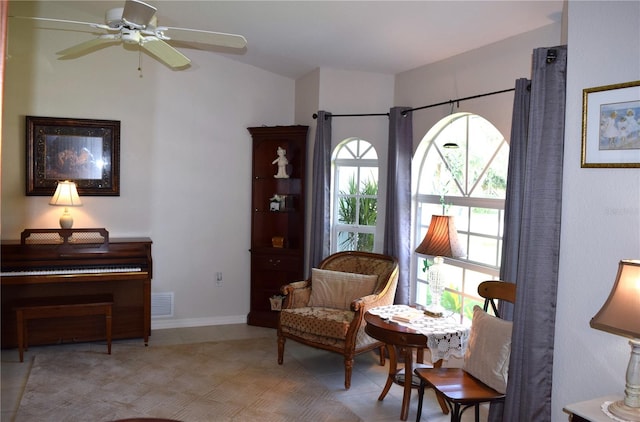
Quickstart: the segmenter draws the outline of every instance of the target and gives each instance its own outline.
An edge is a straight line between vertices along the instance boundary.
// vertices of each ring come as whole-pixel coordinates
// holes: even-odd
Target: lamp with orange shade
[[[442,268],[444,261],[444,257],[456,258],[465,256],[465,252],[460,243],[458,237],[453,216],[441,215],[433,215],[426,235],[415,251],[420,254],[434,256],[434,263],[429,267],[428,278],[428,282],[431,293],[432,301],[431,305],[427,307],[428,311],[434,314],[441,314],[444,310],[441,304],[441,299],[445,284],[444,275]]]

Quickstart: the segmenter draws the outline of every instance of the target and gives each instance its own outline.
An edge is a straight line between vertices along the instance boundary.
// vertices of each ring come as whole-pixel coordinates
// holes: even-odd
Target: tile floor
[[[380,367],[378,356],[373,352],[357,355],[352,376],[352,384],[350,390],[344,390],[344,375],[343,360],[340,355],[311,348],[289,340],[286,345],[286,349],[335,394],[336,398],[342,402],[365,421],[399,421],[402,396],[402,387],[394,385],[383,401],[376,400],[386,381],[388,366]],[[0,368],[1,394],[0,398],[1,408],[0,422],[12,421],[29,374],[33,352],[44,352],[58,348],[80,349],[93,348],[105,349],[104,344],[94,343],[84,343],[58,346],[32,347],[25,355],[25,363],[19,363],[17,349],[2,350]],[[277,358],[275,330],[241,324],[153,330],[149,346],[266,337],[274,337],[274,364]],[[449,422],[449,416],[442,414],[432,392],[426,392],[422,420],[426,422]],[[415,421],[417,406],[417,393],[413,391],[408,421]],[[470,410],[463,415],[463,422],[473,420],[473,412]],[[486,409],[481,410],[481,420],[486,420]],[[112,347],[117,347],[117,340]]]

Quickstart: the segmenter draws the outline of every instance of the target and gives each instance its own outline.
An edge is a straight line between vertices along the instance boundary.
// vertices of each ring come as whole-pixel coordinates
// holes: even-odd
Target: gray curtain
[[[524,78],[516,80],[510,142],[510,150],[505,207],[503,244],[500,274],[500,280],[516,282],[517,274],[519,249],[516,245],[520,245],[520,223],[522,219],[522,210],[525,180],[524,171],[526,164],[526,152],[531,92],[530,87],[531,81]],[[503,300],[500,304],[500,314],[504,319],[513,320],[513,305]]]
[[[559,259],[561,212],[567,51],[565,46],[535,49],[533,53],[532,76],[529,95],[523,91],[526,81],[517,81],[510,155],[507,201],[505,207],[505,235],[501,268],[501,279],[517,282],[517,295],[513,313],[514,322],[509,377],[502,419],[496,419],[497,407],[492,408],[490,420],[540,422],[551,421],[551,403],[554,336]]]
[[[385,233],[384,240],[384,253],[396,257],[399,262],[399,279],[394,303],[409,304],[410,300],[410,260],[411,254],[410,245],[411,223],[411,160],[413,147],[412,114],[402,115],[402,111],[410,109],[405,107],[394,107],[390,110],[387,185]]]
[[[311,206],[310,253],[309,264],[311,268],[317,267],[324,257],[328,256],[330,251],[330,208],[331,170],[331,113],[323,111],[317,111],[317,124],[313,156],[312,180],[311,189],[312,201]],[[307,274],[311,273],[309,268]]]

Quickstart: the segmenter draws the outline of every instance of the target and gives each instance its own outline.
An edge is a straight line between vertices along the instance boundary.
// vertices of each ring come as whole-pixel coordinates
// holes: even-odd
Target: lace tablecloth
[[[424,315],[425,316],[409,323],[394,321],[392,322],[410,328],[419,332],[427,337],[427,345],[430,351],[432,363],[434,363],[441,359],[445,360],[454,357],[463,358],[466,349],[469,333],[469,328],[458,323],[450,317],[435,318]],[[406,305],[389,305],[370,309],[368,312],[389,321],[393,315],[394,315],[416,310]]]

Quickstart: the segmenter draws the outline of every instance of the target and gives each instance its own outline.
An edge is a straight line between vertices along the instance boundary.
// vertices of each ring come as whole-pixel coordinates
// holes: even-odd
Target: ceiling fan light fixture
[[[122,28],[121,35],[122,40],[124,43],[133,44],[139,44],[142,42],[142,38],[140,32],[137,30],[132,30]]]
[[[155,28],[158,26],[158,22],[157,15],[154,15],[146,26],[146,29],[150,29]]]
[[[111,9],[106,11],[105,16],[105,21],[108,27],[115,29],[122,27],[122,17],[124,9],[122,6],[121,8],[117,8]]]
[[[121,15],[123,23],[132,28],[139,29],[144,29],[151,21],[153,17],[157,12],[157,8],[138,0],[127,0],[124,7],[122,15]]]

